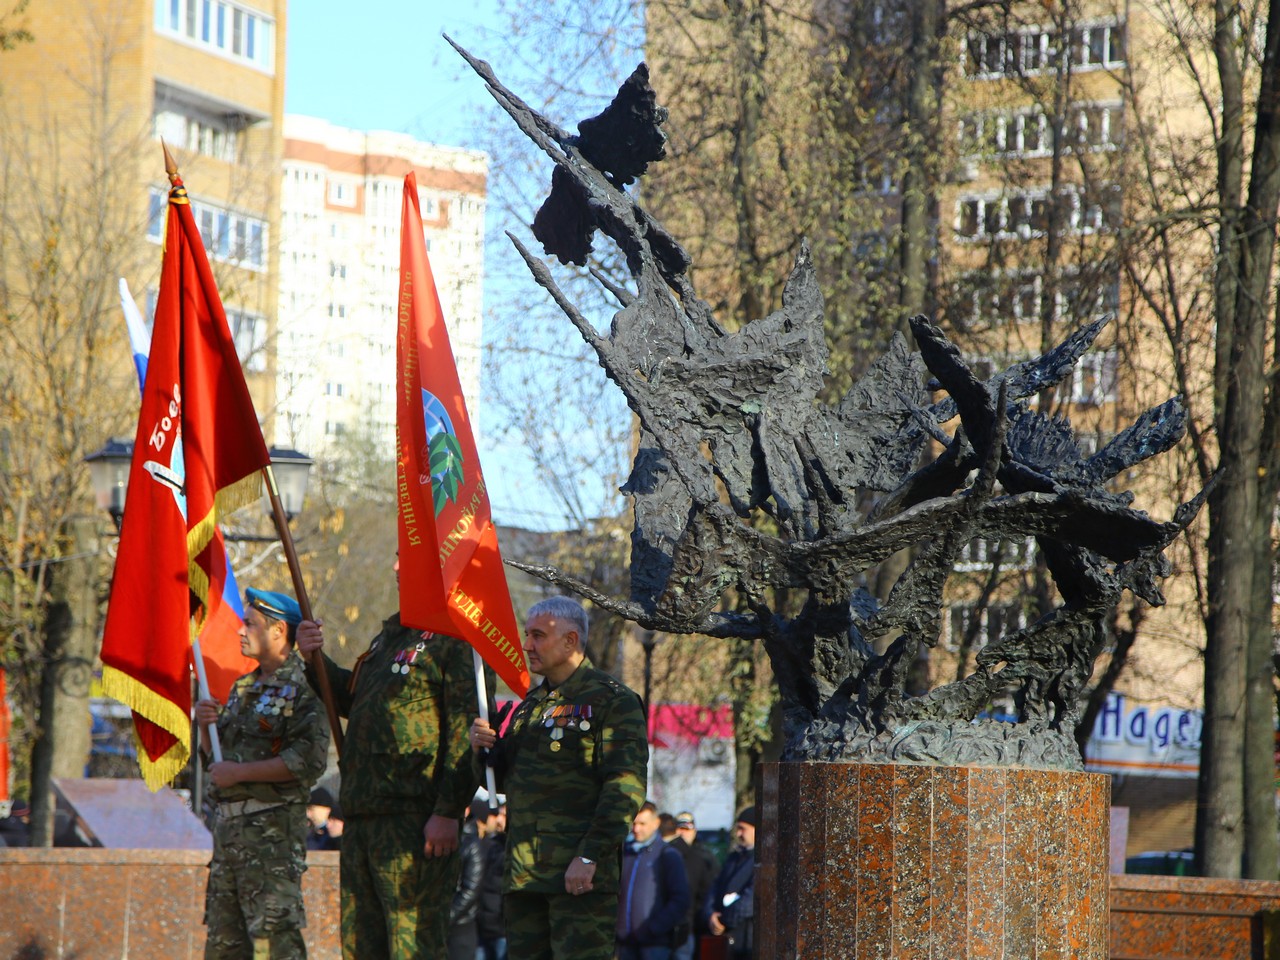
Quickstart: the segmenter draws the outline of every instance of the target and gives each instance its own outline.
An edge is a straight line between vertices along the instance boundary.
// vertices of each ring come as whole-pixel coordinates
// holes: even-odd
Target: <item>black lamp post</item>
[[[644,689],[643,697],[648,737],[652,741],[652,730],[653,716],[651,702],[652,668],[652,658],[657,639],[656,631],[644,629],[640,631],[639,640],[644,652],[644,669],[643,673]]]
[[[133,441],[112,438],[100,450],[84,458],[90,468],[92,485],[98,506],[110,513],[119,531],[123,518],[133,451]],[[294,519],[302,509],[308,485],[310,469],[314,462],[312,458],[294,449],[272,447],[268,450],[281,501],[288,520]],[[274,537],[243,536],[232,533],[224,533],[225,540],[274,540]]]

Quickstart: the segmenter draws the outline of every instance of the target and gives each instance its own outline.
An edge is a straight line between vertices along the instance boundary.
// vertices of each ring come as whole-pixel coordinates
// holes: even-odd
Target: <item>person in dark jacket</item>
[[[693,813],[685,811],[675,815],[676,837],[670,843],[682,856],[691,892],[691,901],[683,929],[685,936],[682,943],[677,943],[673,956],[674,960],[692,960],[697,936],[707,932],[701,914],[701,908],[706,899],[719,868],[715,856],[705,844],[697,843],[697,831]]]
[[[450,914],[450,929],[448,939],[448,960],[475,960],[478,943],[476,918],[483,880],[484,864],[475,815],[468,818],[463,828],[460,845],[461,869],[457,887],[451,903]]]
[[[484,869],[476,918],[479,952],[476,956],[488,960],[507,960],[507,943],[503,913],[502,883],[505,853],[505,807],[482,807],[477,818]]]
[[[656,808],[651,802],[645,802],[633,822],[632,839],[624,846],[616,928],[619,960],[671,960],[678,928],[682,926],[690,904],[690,894],[682,857],[678,852],[662,841],[658,834],[659,820]]]
[[[748,806],[739,813],[734,828],[734,836],[738,847],[727,858],[710,890],[703,909],[709,931],[714,936],[725,936],[728,941],[729,956],[735,960],[743,960],[752,956],[754,924],[754,847],[757,822],[756,807]]]

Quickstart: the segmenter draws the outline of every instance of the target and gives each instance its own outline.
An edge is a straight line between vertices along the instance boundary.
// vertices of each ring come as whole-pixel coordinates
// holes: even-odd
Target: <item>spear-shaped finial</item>
[[[161,143],[165,161],[165,170],[172,184],[176,184],[179,179],[179,174],[178,167],[165,141],[162,139]]]

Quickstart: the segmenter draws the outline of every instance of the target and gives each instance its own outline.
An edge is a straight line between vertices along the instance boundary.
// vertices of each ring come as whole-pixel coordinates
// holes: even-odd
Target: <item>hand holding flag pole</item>
[[[479,651],[473,645],[472,649],[478,704],[478,716],[484,723],[489,723],[488,694],[484,666],[484,661]],[[497,801],[496,774],[490,756],[485,756],[485,773],[486,787],[490,800],[490,806],[496,809]]]
[[[203,657],[200,647],[198,635],[192,642],[193,656],[197,677],[200,698],[206,700],[213,699],[209,686]],[[223,758],[216,722],[207,725],[205,729],[209,738],[212,757],[215,762],[221,762]]]
[[[295,594],[304,620],[314,620],[301,571],[299,561],[272,469],[268,464],[263,470],[275,524],[281,540],[292,578]],[[310,656],[310,661],[325,708],[334,744],[340,755],[343,745],[343,730],[334,700],[327,670],[320,650],[314,650]]]

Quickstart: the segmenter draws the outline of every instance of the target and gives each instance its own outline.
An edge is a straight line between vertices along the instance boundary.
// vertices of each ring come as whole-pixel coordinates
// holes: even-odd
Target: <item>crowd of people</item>
[[[755,808],[741,810],[733,832],[737,845],[722,867],[702,842],[692,813],[664,814],[646,800],[648,748],[644,707],[636,693],[586,661],[587,613],[567,596],[545,599],[528,610],[523,647],[530,671],[542,678],[509,714],[479,718],[471,647],[454,638],[403,626],[394,614],[349,670],[325,655],[323,622],[304,620],[296,601],[284,594],[249,589],[241,650],[261,665],[236,683],[225,706],[203,699],[195,708],[206,755],[215,729],[224,758],[209,765],[210,799],[215,808],[214,851],[206,897],[206,958],[305,958],[301,880],[308,849],[338,849],[342,953],[346,960],[449,958],[453,960],[680,960],[752,956]],[[324,772],[330,736],[317,671],[325,672],[338,715],[347,720],[340,756],[338,797],[316,783]],[[499,794],[475,793],[488,767],[494,772]]]

